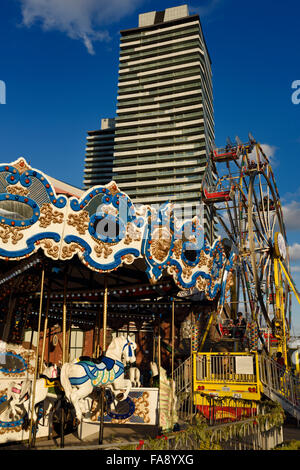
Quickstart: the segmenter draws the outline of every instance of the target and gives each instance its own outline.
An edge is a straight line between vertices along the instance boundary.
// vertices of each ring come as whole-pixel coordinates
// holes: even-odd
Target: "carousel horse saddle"
[[[59,377],[50,378],[47,376],[42,374],[38,377],[41,378],[42,378],[46,380],[46,384],[55,384],[55,382],[59,382]]]
[[[80,362],[89,362],[93,364],[100,364],[102,362],[103,356],[101,355],[96,358],[89,356],[80,356],[79,359]]]
[[[94,358],[90,358],[86,356],[81,356],[78,363],[76,363],[81,365],[86,364],[91,367],[95,367],[98,369],[103,370],[101,369],[106,369],[109,371],[113,368],[115,364],[114,360],[108,357],[104,356],[102,356],[96,359]]]

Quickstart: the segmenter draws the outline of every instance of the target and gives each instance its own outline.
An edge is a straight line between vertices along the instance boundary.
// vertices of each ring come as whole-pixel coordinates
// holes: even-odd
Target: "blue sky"
[[[296,0],[279,1],[265,0],[247,2],[238,0],[194,0],[188,1],[136,0],[2,0],[0,6],[0,78],[6,85],[6,105],[0,104],[0,162],[10,162],[22,155],[35,167],[53,176],[82,187],[86,131],[99,128],[101,117],[114,117],[116,108],[119,44],[119,30],[137,26],[139,13],[166,8],[188,3],[191,13],[199,13],[212,61],[213,74],[216,144],[222,146],[228,136],[239,135],[242,140],[247,140],[249,130],[263,144],[267,145],[275,165],[275,174],[285,213],[295,281],[300,287],[300,106],[292,103],[292,83],[300,78],[300,3]],[[300,334],[300,309],[294,300],[293,321],[296,333]]]

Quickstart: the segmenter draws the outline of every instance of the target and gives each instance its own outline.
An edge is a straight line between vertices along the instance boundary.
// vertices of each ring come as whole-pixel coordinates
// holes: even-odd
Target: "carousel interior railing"
[[[177,411],[178,417],[180,421],[189,422],[194,414],[195,410],[193,405],[192,386],[192,379],[193,375],[192,366],[192,357],[189,357],[181,364],[177,367],[174,371],[173,379],[175,383],[175,392],[177,399]]]

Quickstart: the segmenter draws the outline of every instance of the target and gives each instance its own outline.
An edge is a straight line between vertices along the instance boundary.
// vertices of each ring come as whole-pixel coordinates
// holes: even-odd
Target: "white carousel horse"
[[[13,419],[19,418],[22,412],[27,411],[28,416],[32,406],[33,390],[33,383],[27,379],[21,382],[10,382],[7,393],[7,399],[9,411]],[[55,382],[57,382],[58,372],[57,366],[55,365],[44,366],[43,375],[44,376],[36,380],[35,396],[33,410],[33,420],[36,421],[37,417],[35,407],[35,405],[43,401],[47,398],[49,399],[45,410],[44,409],[46,415],[47,413],[59,396],[59,393],[54,391],[55,386]]]
[[[27,379],[21,382],[16,382],[14,381],[9,383],[7,391],[7,408],[9,417],[13,420],[19,419],[22,412],[20,408],[23,404],[26,410],[25,404],[29,403],[30,394],[31,390],[31,381]]]
[[[51,379],[59,377],[58,376],[58,368],[56,364],[49,363],[51,364],[44,363],[44,367],[42,375],[43,375]]]
[[[113,394],[116,398],[111,406],[114,408],[119,400],[118,393],[122,395],[122,400],[126,399],[131,388],[131,381],[124,378],[124,364],[120,361],[124,356],[124,362],[132,363],[136,361],[134,352],[136,349],[136,344],[128,338],[122,337],[117,337],[111,343],[106,351],[106,355],[102,357],[101,362],[98,364],[88,361],[83,361],[66,363],[62,366],[60,379],[67,398],[73,405],[75,409],[77,419],[81,421],[84,410],[83,405],[83,400],[92,392],[94,387],[106,386],[110,388]],[[122,393],[123,389],[126,392]]]

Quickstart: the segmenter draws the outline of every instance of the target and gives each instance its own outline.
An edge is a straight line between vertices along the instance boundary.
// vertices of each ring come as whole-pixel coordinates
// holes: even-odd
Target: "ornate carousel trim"
[[[185,290],[196,288],[204,292],[208,299],[214,299],[222,288],[224,269],[229,270],[233,268],[233,257],[227,259],[220,239],[216,240],[211,247],[206,238],[198,217],[181,222],[175,218],[172,204],[167,202],[158,209],[148,206],[135,207],[127,194],[121,192],[114,181],[104,186],[96,186],[86,191],[80,198],[58,195],[50,181],[41,171],[31,168],[24,158],[20,158],[13,163],[0,165],[0,258],[7,260],[19,260],[30,256],[41,248],[45,255],[55,260],[71,259],[76,253],[82,263],[94,271],[107,272],[117,269],[124,264],[133,263],[135,259],[142,258],[146,261],[146,271],[151,283],[155,284],[166,271],[172,277],[179,288]],[[194,255],[192,259],[187,254],[192,251]]]

